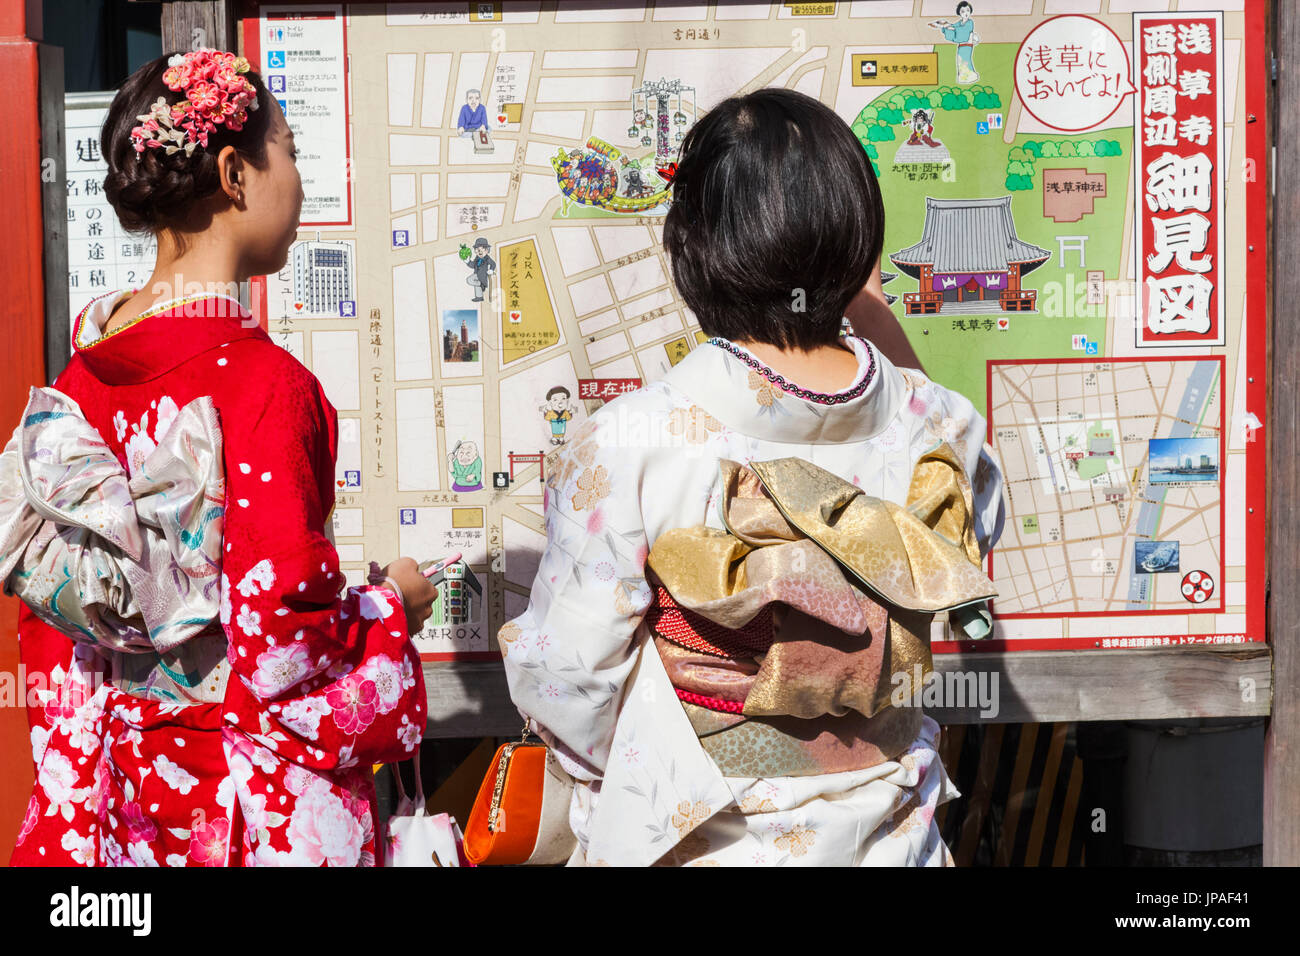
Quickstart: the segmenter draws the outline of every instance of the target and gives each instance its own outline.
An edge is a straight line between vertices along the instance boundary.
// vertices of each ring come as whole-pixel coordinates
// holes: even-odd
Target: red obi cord
[[[765,607],[741,629],[730,629],[677,604],[664,586],[660,583],[656,588],[656,598],[646,614],[646,622],[654,632],[682,647],[721,658],[734,659],[766,654],[773,641],[772,608]]]
[[[714,697],[710,697],[678,688],[674,688],[679,700],[715,711],[738,714],[743,712],[744,701],[730,701]]]

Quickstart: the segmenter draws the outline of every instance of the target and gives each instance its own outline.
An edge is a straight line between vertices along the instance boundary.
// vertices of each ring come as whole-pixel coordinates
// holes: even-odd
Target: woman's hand
[[[878,261],[868,282],[846,308],[845,314],[856,334],[869,340],[890,362],[901,368],[913,368],[924,372],[923,367],[904,330],[886,300],[881,277],[881,263]]]
[[[432,606],[438,595],[437,589],[419,570],[417,562],[408,557],[401,557],[383,569],[384,575],[392,580],[400,589],[408,626],[408,633],[412,636],[419,632],[432,612]]]

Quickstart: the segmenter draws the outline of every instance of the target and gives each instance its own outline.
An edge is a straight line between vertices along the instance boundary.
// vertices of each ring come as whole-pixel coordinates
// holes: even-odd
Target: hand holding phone
[[[455,552],[450,555],[442,559],[423,563],[419,567],[420,572],[427,578],[431,578],[436,574],[444,570],[449,566],[461,560],[462,556],[462,552]]]
[[[400,590],[407,621],[408,633],[412,636],[420,631],[432,612],[432,606],[438,595],[437,589],[420,570],[413,558],[401,557],[383,569],[382,573],[393,581]]]

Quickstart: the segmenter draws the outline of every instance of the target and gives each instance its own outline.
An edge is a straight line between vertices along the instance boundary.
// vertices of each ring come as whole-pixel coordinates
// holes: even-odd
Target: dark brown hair
[[[837,341],[845,308],[868,282],[882,250],[884,223],[880,190],[864,148],[844,120],[821,101],[789,89],[768,88],[724,100],[702,117],[686,135],[672,183],[672,203],[665,220],[663,237],[676,287],[706,334],[806,350]]]
[[[217,156],[224,146],[232,146],[251,164],[262,169],[266,160],[266,141],[275,102],[258,73],[252,70],[242,74],[257,90],[258,109],[250,111],[242,130],[233,133],[221,125],[208,136],[208,147],[198,146],[189,156],[182,150],[169,155],[156,147],[137,154],[130,133],[160,96],[170,105],[180,101],[184,94],[170,89],[161,80],[172,54],[166,54],[142,66],[123,83],[110,106],[101,133],[101,148],[109,169],[103,190],[127,232],[156,234],[186,226],[195,205],[216,192],[220,186]]]

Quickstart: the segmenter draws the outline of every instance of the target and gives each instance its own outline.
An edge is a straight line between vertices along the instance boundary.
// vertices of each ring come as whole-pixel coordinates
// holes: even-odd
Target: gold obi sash
[[[668,674],[704,747],[728,777],[794,776],[862,769],[896,757],[916,738],[923,712],[912,700],[923,688],[911,685],[918,664],[923,678],[933,670],[928,637],[933,616],[942,610],[972,638],[988,634],[987,601],[997,594],[980,564],[969,481],[950,446],[943,444],[921,457],[914,468],[905,507],[867,495],[856,486],[800,458],[742,464],[720,461],[723,490],[719,506],[724,530],[702,525],[668,531],[657,540],[646,561],[657,597],[646,617]]]

